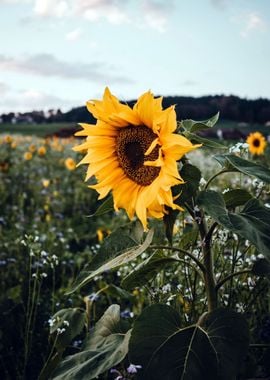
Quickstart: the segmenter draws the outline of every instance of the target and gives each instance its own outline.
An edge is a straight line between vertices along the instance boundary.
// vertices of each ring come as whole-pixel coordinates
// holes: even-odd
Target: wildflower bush
[[[72,379],[247,379],[251,377],[269,378],[270,319],[268,298],[270,266],[270,201],[269,188],[270,176],[268,151],[263,136],[251,135],[248,143],[223,144],[201,137],[200,131],[214,127],[218,120],[218,114],[207,121],[184,120],[176,124],[173,107],[163,111],[160,101],[148,93],[139,99],[132,110],[125,108],[106,90],[103,101],[87,104],[97,119],[97,126],[84,125],[79,135],[88,137],[78,149],[83,155],[71,151],[72,141],[16,141],[17,148],[11,148],[13,141],[3,140],[1,147],[1,191],[7,198],[1,198],[3,213],[1,222],[3,283],[5,288],[2,303],[3,326],[2,371],[7,378]],[[83,168],[76,169],[72,160],[87,164],[87,181],[105,200],[97,202],[95,193],[82,183]],[[45,147],[44,156],[37,155],[39,144]],[[151,133],[141,126],[153,127]],[[13,367],[16,352],[18,366]],[[28,149],[32,143],[37,149]],[[174,178],[170,186],[170,175]],[[27,152],[33,155],[25,158]]]

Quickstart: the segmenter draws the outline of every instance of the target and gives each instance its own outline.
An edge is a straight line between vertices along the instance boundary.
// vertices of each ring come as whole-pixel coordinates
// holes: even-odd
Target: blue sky
[[[4,0],[0,0],[0,112],[56,108],[67,110],[73,107],[85,105],[86,100],[101,97],[105,86],[109,86],[112,92],[122,100],[135,99],[142,93],[150,89],[156,95],[197,95],[232,94],[252,99],[260,97],[270,98],[270,0],[264,0]]]

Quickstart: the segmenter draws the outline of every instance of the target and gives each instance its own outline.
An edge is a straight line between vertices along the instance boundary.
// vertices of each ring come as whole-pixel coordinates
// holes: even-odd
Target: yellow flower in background
[[[74,160],[75,159],[73,159],[70,157],[65,160],[65,165],[68,170],[72,171],[76,168],[76,164]]]
[[[31,160],[33,156],[31,152],[27,151],[28,152],[25,152],[23,156],[25,160],[29,161],[30,160]]]
[[[255,133],[250,133],[246,141],[249,145],[249,150],[251,154],[256,155],[262,155],[264,152],[267,144],[266,141],[265,137],[259,132],[253,132]]]
[[[125,209],[130,219],[136,214],[141,221],[145,229],[147,228],[147,217],[161,218],[166,213],[165,206],[182,210],[178,205],[174,203],[171,187],[184,182],[178,173],[177,162],[182,156],[201,145],[194,145],[183,136],[173,133],[176,129],[176,114],[173,106],[162,110],[162,98],[154,98],[153,94],[149,91],[143,94],[132,108],[125,104],[120,103],[118,99],[106,88],[104,93],[103,100],[96,100],[87,102],[88,111],[97,119],[96,125],[80,124],[83,130],[76,133],[77,136],[87,136],[86,142],[74,148],[77,152],[87,149],[86,155],[79,164],[88,164],[86,181],[94,175],[97,180],[97,184],[89,187],[95,189],[99,194],[99,200],[105,197],[112,191],[115,211],[118,211],[120,207]]]
[[[11,148],[14,149],[16,149],[17,145],[17,144],[14,140],[11,144]]]
[[[31,144],[28,149],[29,149],[30,152],[33,153],[36,151],[36,146],[33,144]]]
[[[41,156],[45,156],[45,155],[47,151],[46,147],[44,146],[42,146],[38,148],[38,155]]]
[[[13,138],[9,135],[6,135],[4,139],[5,143],[10,144],[13,142]]]
[[[46,179],[42,179],[42,184],[44,188],[47,188],[50,184],[50,180]]]

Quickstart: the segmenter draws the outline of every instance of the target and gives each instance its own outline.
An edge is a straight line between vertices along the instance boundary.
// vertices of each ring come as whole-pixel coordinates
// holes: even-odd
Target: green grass
[[[16,124],[6,123],[0,124],[0,134],[2,133],[9,134],[13,134],[30,135],[42,137],[49,135],[58,131],[62,129],[69,128],[73,128],[77,125],[74,123],[70,123],[66,122],[68,123],[59,123],[25,124]]]

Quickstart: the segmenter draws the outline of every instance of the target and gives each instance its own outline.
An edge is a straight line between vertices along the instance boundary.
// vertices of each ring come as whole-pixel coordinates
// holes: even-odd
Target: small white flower
[[[162,292],[165,293],[169,293],[171,290],[171,285],[169,284],[167,284],[162,287]]]
[[[46,278],[48,276],[47,273],[43,272],[43,274],[42,272],[40,276],[44,278]]]
[[[130,364],[128,368],[127,367],[127,372],[131,374],[134,374],[138,372],[137,370],[143,368],[141,367],[143,366],[139,365]]]
[[[48,255],[48,253],[46,251],[42,250],[40,254],[42,258],[43,257],[47,257]]]
[[[222,193],[224,194],[228,192],[229,190],[230,192],[230,188],[227,188],[223,190]]]
[[[57,328],[57,334],[59,334],[59,335],[65,332],[67,330],[64,328],[60,329],[62,328]]]
[[[50,318],[48,321],[49,326],[52,327],[56,321],[56,319],[54,319]]]
[[[199,207],[197,206],[199,205],[195,205],[194,210],[195,213],[200,211]]]
[[[66,320],[64,320],[63,323],[63,325],[68,327],[69,326],[69,322]]]
[[[33,278],[37,278],[37,274],[35,273],[33,274],[32,275]]]

